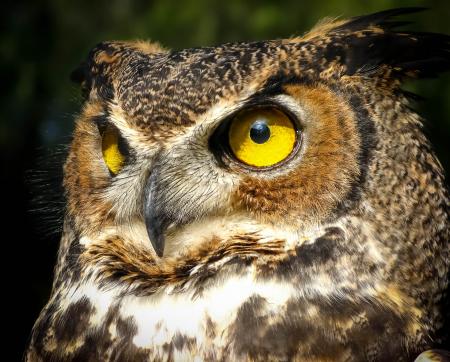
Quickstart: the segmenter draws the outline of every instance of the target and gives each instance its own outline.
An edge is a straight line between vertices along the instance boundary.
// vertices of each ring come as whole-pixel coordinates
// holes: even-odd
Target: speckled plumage
[[[421,118],[411,109],[408,95],[400,89],[403,78],[431,76],[450,68],[449,36],[436,34],[395,31],[394,17],[414,10],[400,9],[347,20],[323,22],[303,37],[263,42],[230,44],[172,52],[145,42],[112,42],[99,44],[72,77],[81,83],[87,101],[79,117],[64,172],[67,208],[52,294],[35,325],[27,355],[27,360],[114,360],[118,361],[189,360],[410,361],[422,351],[445,344],[444,312],[449,266],[449,200],[441,167],[421,129]],[[285,163],[262,172],[243,167],[226,155],[218,135],[220,125],[243,108],[269,104],[288,112],[302,124],[301,149]],[[102,159],[100,130],[108,123],[118,128],[128,148],[127,163],[117,175],[111,175]],[[158,258],[147,236],[142,205],[150,205],[166,238],[164,256]]]

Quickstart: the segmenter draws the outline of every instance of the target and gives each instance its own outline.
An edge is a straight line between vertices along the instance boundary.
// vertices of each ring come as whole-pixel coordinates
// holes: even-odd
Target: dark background
[[[446,0],[420,1],[382,0],[373,1],[345,0],[314,1],[310,0],[275,1],[201,0],[178,1],[174,0],[156,1],[106,0],[96,1],[29,1],[2,3],[0,46],[1,101],[0,114],[0,137],[2,208],[2,268],[3,286],[2,301],[6,303],[2,310],[6,317],[6,351],[13,353],[11,360],[20,359],[34,321],[49,295],[59,238],[60,180],[59,176],[64,152],[60,152],[69,141],[74,118],[80,107],[81,101],[79,89],[69,81],[69,74],[96,43],[103,40],[148,39],[159,41],[167,47],[176,49],[245,40],[259,40],[289,36],[303,33],[325,16],[346,17],[402,6],[425,6],[432,9],[407,17],[415,21],[414,29],[450,33],[450,2]],[[426,129],[445,168],[449,169],[450,161],[448,141],[450,134],[450,76],[446,74],[437,79],[409,83],[405,87],[427,98],[415,106],[427,120]]]

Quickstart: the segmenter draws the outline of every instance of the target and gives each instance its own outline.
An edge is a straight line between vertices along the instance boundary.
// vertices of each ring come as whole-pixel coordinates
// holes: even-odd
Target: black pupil
[[[267,124],[263,121],[257,121],[252,124],[252,125],[250,129],[250,138],[256,143],[261,144],[266,142],[270,137],[270,129]]]

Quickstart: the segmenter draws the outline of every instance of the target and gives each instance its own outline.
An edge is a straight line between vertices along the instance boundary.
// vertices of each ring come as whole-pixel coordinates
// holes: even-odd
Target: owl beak
[[[149,238],[154,249],[156,253],[159,257],[163,256],[165,244],[165,237],[164,233],[169,223],[165,221],[165,218],[155,212],[155,208],[149,207],[148,203],[147,201],[144,210],[144,214],[146,227]]]
[[[165,212],[163,207],[160,206],[161,204],[155,195],[160,194],[155,190],[156,186],[156,182],[151,176],[147,182],[145,193],[144,208],[143,212],[144,216],[147,233],[151,243],[156,253],[159,257],[163,256],[165,244],[165,233],[172,221],[169,215]]]

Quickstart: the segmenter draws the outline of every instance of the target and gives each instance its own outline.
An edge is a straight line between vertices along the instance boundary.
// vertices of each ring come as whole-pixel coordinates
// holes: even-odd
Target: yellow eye
[[[102,138],[102,152],[104,160],[108,168],[112,174],[117,174],[120,170],[124,164],[125,158],[124,154],[121,152],[119,144],[119,132],[116,127],[111,126],[107,126],[104,131]]]
[[[294,125],[287,115],[275,109],[255,109],[250,111],[242,113],[232,120],[229,130],[229,144],[233,153],[238,160],[246,164],[257,167],[267,167],[272,166],[286,159],[292,152],[295,148],[297,140],[297,132]]]

